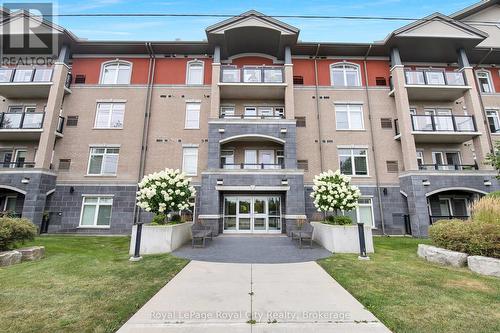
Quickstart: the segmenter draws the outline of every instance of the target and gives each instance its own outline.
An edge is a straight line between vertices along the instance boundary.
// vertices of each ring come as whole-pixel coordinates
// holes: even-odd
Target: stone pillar
[[[293,71],[293,67],[291,55],[291,50],[288,45],[285,49],[285,58],[284,73],[284,77],[286,85],[285,90],[285,102],[284,100],[285,108],[285,115],[286,119],[295,119],[294,114],[294,100]]]
[[[220,89],[218,85],[220,81],[221,62],[220,53],[220,46],[215,46],[214,54],[213,56],[212,71],[211,94],[211,101],[210,118],[215,119],[219,119],[220,105]]]
[[[404,168],[406,171],[411,170],[418,170],[418,166],[416,156],[416,148],[414,138],[412,134],[411,135],[412,129],[411,117],[409,112],[410,106],[407,91],[405,85],[405,79],[404,66],[403,66],[400,58],[398,49],[392,49],[391,54],[392,66],[391,71],[396,109],[400,134],[400,140],[402,149]]]

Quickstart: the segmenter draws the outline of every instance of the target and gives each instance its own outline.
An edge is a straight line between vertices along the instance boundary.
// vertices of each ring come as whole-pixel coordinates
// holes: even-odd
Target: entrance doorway
[[[240,196],[233,195],[224,197],[223,218],[223,233],[281,233],[281,196],[254,196],[242,195]]]

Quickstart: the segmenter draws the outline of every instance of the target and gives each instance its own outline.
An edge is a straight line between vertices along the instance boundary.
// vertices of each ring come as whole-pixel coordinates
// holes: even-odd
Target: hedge
[[[2,217],[0,220],[0,251],[8,250],[13,248],[16,243],[23,243],[29,240],[33,240],[37,232],[37,227],[29,220],[24,218],[20,218]]]

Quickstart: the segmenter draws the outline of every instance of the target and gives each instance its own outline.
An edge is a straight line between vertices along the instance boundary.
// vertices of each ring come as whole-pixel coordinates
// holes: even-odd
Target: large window
[[[119,154],[119,147],[91,147],[90,152],[88,168],[88,175],[116,175],[117,171],[118,162]]]
[[[198,148],[192,147],[188,147],[190,148],[185,147],[184,149],[183,147],[183,155],[182,170],[188,175],[192,176],[196,176],[197,174],[198,152]]]
[[[201,61],[194,60],[196,61],[191,61],[187,63],[187,76],[186,83],[189,85],[199,85],[203,84],[204,74],[204,63]]]
[[[497,110],[486,110],[487,117],[489,126],[491,131],[491,133],[500,133],[500,124],[499,111]]]
[[[113,197],[97,196],[84,196],[83,198],[81,214],[80,221],[80,227],[108,228],[110,225]]]
[[[185,128],[187,129],[199,129],[199,121],[201,104],[197,102],[196,103],[188,102],[190,103],[186,103],[186,107]]]
[[[338,63],[330,65],[330,69],[331,83],[334,86],[360,86],[361,84],[359,66],[355,64],[345,63]]]
[[[95,128],[108,129],[119,129],[123,128],[124,115],[125,109],[125,103],[97,103],[97,109],[95,123]]]
[[[126,62],[122,61],[116,61],[103,64],[102,68],[100,83],[103,84],[130,84],[132,66],[131,63]]]
[[[494,92],[492,83],[490,75],[490,73],[486,71],[478,71],[476,73],[479,86],[481,92],[486,93],[492,93]]]
[[[346,175],[361,176],[368,176],[367,149],[343,149],[338,149],[339,156],[340,168],[341,172]]]
[[[362,105],[346,104],[335,104],[336,118],[336,126],[337,130],[359,130],[364,129]]]
[[[355,209],[344,213],[344,215],[351,217],[354,223],[363,223],[366,225],[371,225],[374,229],[375,225],[373,211],[372,198],[360,198],[358,201],[358,207]]]

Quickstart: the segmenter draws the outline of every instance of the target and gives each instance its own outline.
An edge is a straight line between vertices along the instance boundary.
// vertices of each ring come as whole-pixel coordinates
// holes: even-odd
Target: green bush
[[[347,216],[329,216],[325,219],[327,220],[323,223],[334,225],[349,225],[353,224],[351,217]]]
[[[180,215],[178,214],[173,214],[170,218],[170,223],[175,224],[182,223],[182,219]]]
[[[23,243],[29,240],[33,240],[37,233],[37,228],[32,222],[27,219],[22,218],[18,218],[2,217],[0,220],[0,251],[12,249],[16,243]]]
[[[463,252],[472,255],[478,255],[490,257],[500,258],[500,224],[494,223],[484,223],[472,221],[451,220],[438,221],[429,228],[429,235],[431,239],[436,246],[455,251]]]
[[[487,197],[491,197],[500,199],[500,191],[495,191],[490,193],[489,193],[485,196]]]
[[[168,217],[164,214],[159,213],[154,216],[151,222],[151,224],[156,225],[165,225],[166,223],[166,217]]]

